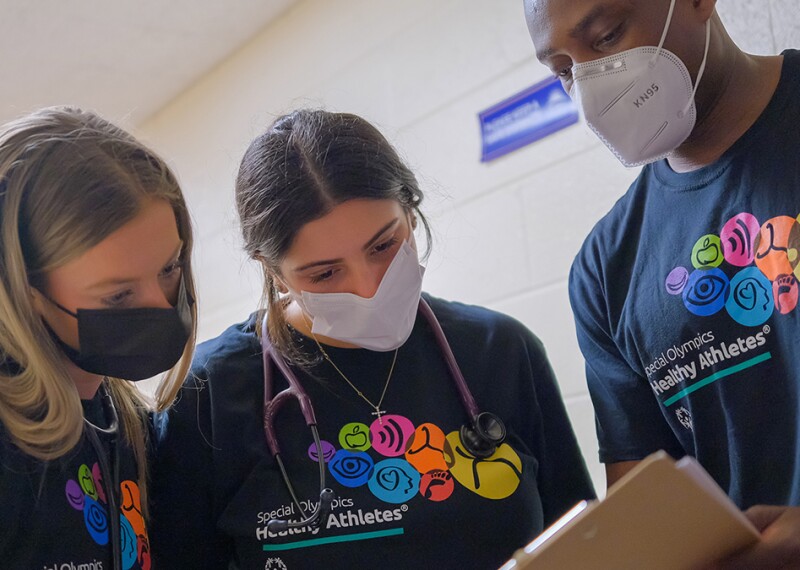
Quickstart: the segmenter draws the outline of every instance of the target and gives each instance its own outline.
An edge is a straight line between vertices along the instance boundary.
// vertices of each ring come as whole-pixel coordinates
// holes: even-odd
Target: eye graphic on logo
[[[753,262],[755,254],[755,241],[761,227],[755,216],[747,213],[741,213],[728,220],[722,229],[720,236],[725,260],[733,266],[744,267]]]
[[[385,502],[397,504],[402,503],[416,495],[419,487],[420,475],[407,461],[400,459],[386,459],[376,464],[373,474],[368,483],[370,491],[379,499]]]
[[[370,431],[368,426],[362,423],[356,422],[352,422],[343,426],[339,433],[339,443],[342,448],[353,451],[367,451],[370,447]]]
[[[737,273],[731,281],[730,286],[732,292],[726,304],[727,311],[734,320],[745,326],[758,326],[764,323],[772,315],[774,307],[772,283],[755,267],[748,267]]]
[[[87,495],[85,501],[83,512],[86,526],[93,540],[98,544],[102,546],[108,543],[108,516],[105,508],[91,497]]]
[[[353,488],[358,487],[366,483],[372,474],[374,466],[373,460],[367,453],[361,452],[354,452],[339,449],[335,454],[329,463],[329,470],[337,482],[347,487]]]
[[[678,295],[682,293],[689,279],[689,273],[687,269],[681,266],[678,266],[671,271],[667,277],[665,283],[666,291],[671,295]]]
[[[320,443],[323,455],[323,459],[327,464],[337,451],[333,444],[325,440],[321,440]],[[309,446],[308,451],[308,455],[311,460],[315,462],[319,461],[318,460],[316,443],[312,442]]]
[[[683,293],[683,300],[686,307],[690,312],[699,316],[709,316],[715,314],[724,306],[727,299],[730,284],[726,275],[720,269],[714,268],[707,270],[695,270],[690,276]]]
[[[377,452],[387,457],[396,457],[402,455],[406,450],[408,443],[414,432],[414,426],[412,422],[403,416],[397,415],[387,415],[382,418],[382,421],[376,419],[370,426],[370,431],[373,449]]]
[[[695,244],[692,251],[692,264],[697,269],[705,269],[719,266],[723,260],[723,253],[720,238],[712,234],[708,234],[700,238]]]

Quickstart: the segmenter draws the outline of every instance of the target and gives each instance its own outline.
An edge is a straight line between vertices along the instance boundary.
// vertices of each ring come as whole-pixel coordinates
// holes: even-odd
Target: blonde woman
[[[4,507],[0,535],[0,559],[4,568],[146,569],[151,567],[146,517],[146,479],[150,405],[131,382],[166,372],[156,393],[156,407],[165,408],[173,398],[187,370],[193,350],[196,315],[190,260],[192,236],[187,208],[177,181],[163,161],[125,132],[94,114],[71,108],[49,108],[0,127],[0,464],[0,501]]]

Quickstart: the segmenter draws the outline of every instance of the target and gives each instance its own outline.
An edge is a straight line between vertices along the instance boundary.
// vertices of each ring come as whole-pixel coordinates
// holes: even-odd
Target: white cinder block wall
[[[169,159],[181,179],[196,225],[197,245],[194,263],[199,282],[201,340],[218,334],[228,325],[243,319],[257,306],[261,283],[256,266],[242,255],[233,206],[233,181],[246,144],[276,116],[301,105],[358,113],[375,123],[397,145],[427,191],[426,207],[437,237],[425,280],[425,289],[438,296],[492,307],[519,318],[544,341],[561,385],[563,396],[599,493],[605,489],[603,467],[598,463],[591,404],[586,389],[565,288],[569,265],[588,231],[624,192],[637,173],[624,168],[580,126],[575,126],[491,163],[480,164],[478,112],[548,76],[548,71],[537,63],[525,24],[521,0],[335,0],[303,0],[223,63],[138,128],[136,132]],[[800,44],[800,7],[795,0],[720,0],[718,9],[735,39],[748,51],[767,54]]]

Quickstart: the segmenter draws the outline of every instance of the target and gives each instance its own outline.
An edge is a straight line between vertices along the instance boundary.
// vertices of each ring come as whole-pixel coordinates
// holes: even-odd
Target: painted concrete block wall
[[[602,466],[598,463],[591,404],[586,389],[566,292],[569,265],[588,231],[625,191],[637,172],[624,169],[583,127],[574,126],[489,164],[481,164],[477,112],[550,75],[535,59],[519,0],[403,0],[304,0],[203,79],[139,127],[139,134],[168,158],[177,171],[187,194],[197,230],[196,270],[199,281],[201,339],[212,337],[234,322],[244,319],[257,305],[261,282],[256,265],[242,255],[233,206],[233,180],[246,145],[277,115],[302,105],[357,113],[374,122],[396,144],[428,193],[425,209],[434,225],[435,241],[425,280],[425,290],[442,297],[485,305],[513,315],[531,328],[544,342],[560,382],[567,407],[599,491],[606,486]],[[795,0],[722,0],[718,8],[733,37],[748,51],[769,54],[800,43],[800,8]]]

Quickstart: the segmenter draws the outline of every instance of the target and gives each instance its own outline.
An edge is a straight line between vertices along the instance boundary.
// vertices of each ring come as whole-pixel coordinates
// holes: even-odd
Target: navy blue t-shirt
[[[741,508],[760,503],[800,505],[800,393],[798,281],[800,274],[800,222],[800,52],[784,52],[782,75],[775,94],[757,122],[714,164],[689,173],[676,174],[664,160],[645,167],[633,185],[589,235],[572,267],[569,290],[596,415],[601,462],[639,460],[661,448],[675,456],[694,455]]]
[[[137,465],[133,451],[120,432],[113,443],[106,434],[98,433],[97,448],[91,443],[88,432],[92,428],[86,425],[84,435],[76,447],[59,459],[45,462],[27,455],[12,442],[5,431],[0,426],[0,503],[3,509],[0,525],[0,568],[11,570],[113,570],[111,541],[117,532],[112,529],[111,517],[118,518],[122,570],[149,570],[151,566],[150,545],[141,499]],[[83,400],[84,416],[96,426],[108,427],[109,421],[99,393],[93,400]],[[114,492],[117,512],[109,512],[110,499],[109,492]],[[115,481],[113,459],[116,454],[118,462]],[[102,450],[103,460],[97,453]]]
[[[578,501],[595,496],[542,344],[516,320],[484,309],[429,298],[480,409],[498,414],[508,429],[507,441],[489,458],[479,461],[465,452],[456,433],[467,417],[427,321],[419,317],[409,340],[399,349],[393,375],[381,408],[388,412],[379,423],[372,411],[324,360],[298,376],[314,407],[323,444],[327,483],[338,496],[322,527],[273,534],[267,527],[268,519],[300,517],[266,444],[263,426],[263,370],[255,316],[198,347],[192,374],[173,409],[154,464],[152,494],[152,536],[155,567],[204,569],[208,568],[287,569],[308,568],[496,568]],[[311,435],[294,400],[279,412],[274,422],[285,465],[304,509],[319,499],[318,465]],[[394,353],[327,347],[330,358],[371,401],[378,402]],[[304,350],[312,354],[317,350],[312,340],[296,335]],[[278,391],[287,385],[282,376],[276,377]]]

